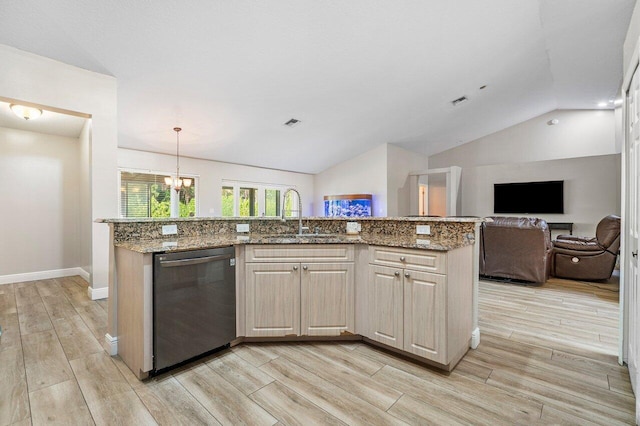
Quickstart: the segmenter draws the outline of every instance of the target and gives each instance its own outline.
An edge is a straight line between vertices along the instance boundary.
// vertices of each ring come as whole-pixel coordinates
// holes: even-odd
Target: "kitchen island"
[[[118,354],[139,378],[145,378],[153,368],[152,308],[153,304],[153,255],[159,253],[236,246],[236,339],[232,344],[248,341],[332,339],[361,339],[449,371],[453,369],[469,348],[479,344],[477,321],[477,247],[475,243],[480,218],[357,218],[362,231],[357,235],[346,234],[346,219],[304,218],[308,228],[318,231],[317,235],[296,235],[296,220],[256,218],[192,218],[184,219],[104,220],[111,228],[111,265],[109,295],[109,323],[104,347],[113,355]],[[177,225],[177,235],[162,236],[162,225]],[[429,234],[416,235],[417,225],[429,227]],[[236,232],[239,224],[249,224],[250,233]]]

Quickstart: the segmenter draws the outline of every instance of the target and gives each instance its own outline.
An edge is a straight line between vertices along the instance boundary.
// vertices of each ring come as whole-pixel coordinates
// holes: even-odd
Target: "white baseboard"
[[[104,299],[108,297],[108,287],[96,288],[88,287],[88,297],[92,300]]]
[[[472,331],[471,341],[470,346],[472,349],[476,349],[478,346],[480,342],[480,331],[478,326],[477,328]]]
[[[108,334],[109,333],[105,334],[104,348],[110,356],[114,356],[117,355],[118,351],[117,344],[118,340],[117,337],[113,337]]]
[[[78,275],[82,278],[88,283],[90,284],[90,273],[83,268],[82,267],[78,267],[79,271]]]
[[[33,272],[19,274],[5,275],[0,275],[0,285],[6,284],[48,279],[66,277],[79,275],[88,281],[89,275],[85,270],[79,267],[70,268]]]

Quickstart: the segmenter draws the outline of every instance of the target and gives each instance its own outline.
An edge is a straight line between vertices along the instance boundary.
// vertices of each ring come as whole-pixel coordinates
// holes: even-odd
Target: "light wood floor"
[[[540,288],[488,282],[481,283],[480,302],[482,341],[478,349],[468,353],[452,374],[446,375],[389,354],[361,342],[345,344],[244,344],[147,382],[138,382],[118,358],[108,357],[99,345],[105,333],[106,307],[104,301],[91,302],[86,295],[86,283],[77,277],[0,286],[0,323],[4,332],[0,344],[0,424],[121,424],[125,425],[162,424],[369,424],[580,424],[632,424],[634,405],[627,369],[616,364],[618,297],[614,284],[593,286],[570,281],[552,280]]]

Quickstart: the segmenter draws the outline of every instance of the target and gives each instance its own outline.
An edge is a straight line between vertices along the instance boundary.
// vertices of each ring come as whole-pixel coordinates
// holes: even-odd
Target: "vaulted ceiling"
[[[432,154],[475,139],[555,109],[590,109],[617,96],[621,82],[622,46],[636,0],[272,0],[108,1],[66,0],[46,1],[0,1],[0,43],[118,78],[118,143],[121,147],[166,153],[175,152],[174,126],[182,126],[181,153],[188,156],[288,170],[316,173],[383,143],[393,143],[413,151]],[[465,95],[469,100],[454,107],[450,101]],[[291,117],[302,121],[296,127],[283,126]]]

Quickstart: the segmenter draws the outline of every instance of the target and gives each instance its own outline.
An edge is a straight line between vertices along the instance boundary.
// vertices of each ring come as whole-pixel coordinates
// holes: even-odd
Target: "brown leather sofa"
[[[620,216],[610,215],[601,220],[597,225],[595,237],[581,237],[569,235],[559,235],[553,243],[552,266],[553,275],[557,277],[584,280],[604,280],[610,278],[614,268],[620,245]]]
[[[480,276],[512,279],[538,283],[544,283],[549,277],[551,266],[550,256],[552,247],[550,231],[545,220],[534,218],[502,217],[491,217],[492,222],[482,222],[480,233]]]

